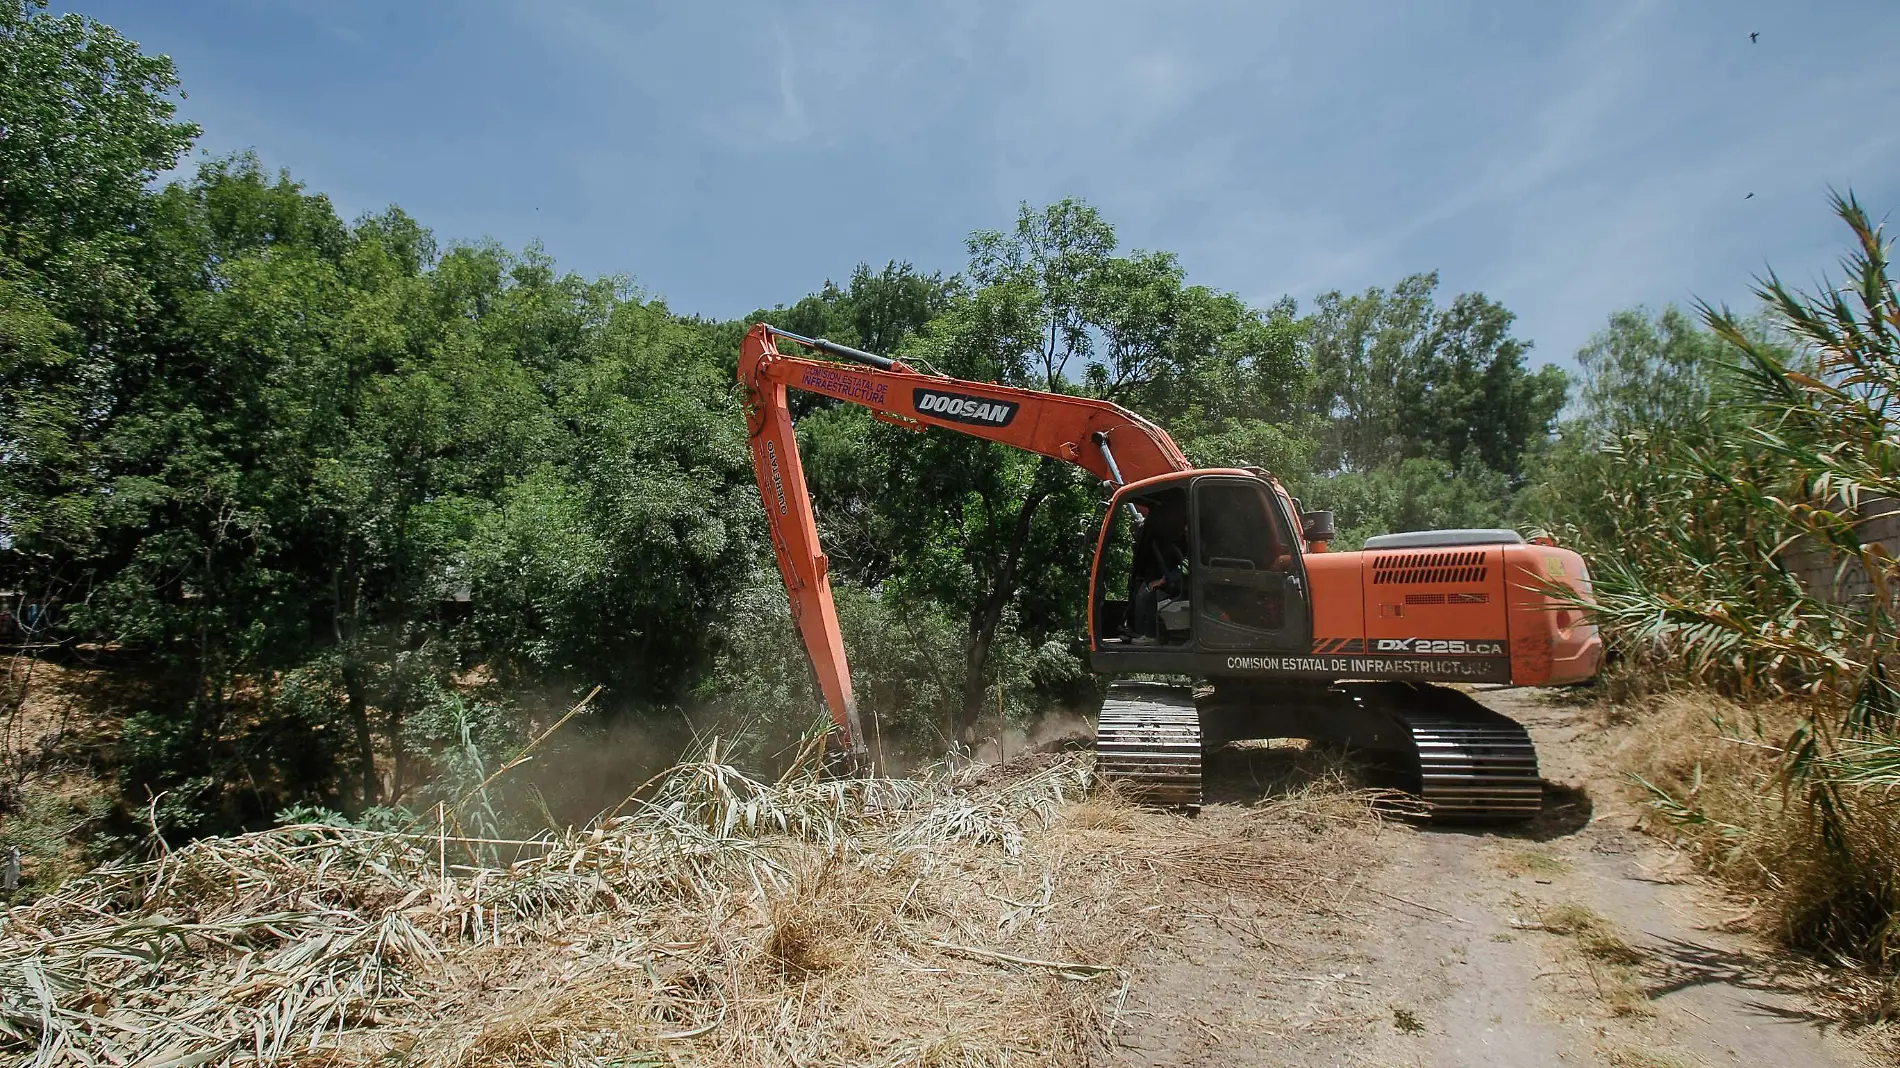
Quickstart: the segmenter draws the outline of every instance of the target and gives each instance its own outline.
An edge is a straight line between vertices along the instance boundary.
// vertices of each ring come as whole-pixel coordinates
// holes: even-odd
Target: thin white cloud
[[[1900,207],[1900,131],[1878,108],[1900,94],[1900,66],[1858,62],[1868,42],[1900,36],[1900,9],[1886,0],[1847,0],[1828,22],[1769,0],[1695,4],[1589,0],[1563,5],[1238,2],[1154,5],[1124,0],[938,0],[898,6],[867,0],[632,7],[586,0],[491,0],[444,9],[437,40],[375,40],[376,55],[319,25],[308,47],[333,53],[338,82],[288,85],[240,71],[221,81],[185,70],[194,106],[219,148],[252,144],[320,189],[372,206],[395,200],[454,239],[492,231],[511,243],[540,232],[559,259],[590,272],[634,271],[683,309],[724,316],[797,296],[862,259],[911,258],[927,268],[957,269],[968,230],[1009,224],[1016,202],[1087,196],[1115,223],[1126,245],[1179,251],[1191,278],[1259,301],[1377,285],[1436,267],[1449,291],[1480,289],[1506,302],[1545,358],[1565,358],[1615,306],[1745,296],[1748,277],[1769,263],[1798,279],[1830,269],[1839,240],[1822,200],[1827,185],[1854,186],[1877,208]],[[478,115],[442,84],[521,101],[510,118]],[[340,88],[368,83],[392,103],[379,112],[336,110]],[[333,30],[384,17],[375,3],[334,0]],[[312,23],[308,10],[220,20],[281,25],[273,40]],[[752,254],[762,230],[800,253],[774,260]],[[184,18],[127,5],[151,25]],[[403,96],[431,90],[441,116]]]
[[[790,45],[783,23],[774,20],[774,36],[779,46],[775,54],[780,110],[779,120],[774,133],[775,139],[782,141],[798,140],[808,135],[811,128],[797,88]]]

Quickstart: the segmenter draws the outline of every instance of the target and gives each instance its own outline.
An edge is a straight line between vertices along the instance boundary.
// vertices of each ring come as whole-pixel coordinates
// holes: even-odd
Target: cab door
[[[1194,548],[1190,566],[1195,644],[1206,651],[1307,651],[1310,647],[1310,616],[1299,546],[1284,509],[1264,481],[1237,476],[1202,476],[1193,482],[1192,537]]]

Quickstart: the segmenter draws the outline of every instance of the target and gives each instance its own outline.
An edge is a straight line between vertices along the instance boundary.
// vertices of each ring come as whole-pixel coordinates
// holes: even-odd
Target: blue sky
[[[1506,303],[1540,359],[1565,361],[1613,309],[1640,302],[1745,301],[1751,276],[1770,266],[1803,284],[1832,269],[1843,240],[1824,203],[1827,187],[1853,188],[1878,216],[1900,206],[1900,2],[1699,0],[1538,3],[987,3],[664,3],[324,0],[102,0],[57,5],[99,18],[177,63],[207,151],[247,149],[332,197],[345,217],[397,202],[446,241],[492,237],[513,248],[538,239],[565,269],[625,275],[678,310],[724,317],[795,299],[864,260],[908,259],[927,269],[958,270],[969,230],[1010,225],[1018,202],[1084,196],[1115,224],[1125,246],[1176,251],[1192,279],[1260,302],[1389,284],[1408,272],[1439,269],[1445,293],[1479,289]]]

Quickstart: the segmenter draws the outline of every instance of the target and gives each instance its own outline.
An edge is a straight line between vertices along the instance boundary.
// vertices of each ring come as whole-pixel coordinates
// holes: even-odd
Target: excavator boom
[[[736,375],[744,390],[749,440],[775,555],[790,598],[793,617],[814,668],[822,696],[849,751],[863,753],[864,743],[823,554],[787,403],[787,389],[799,389],[868,408],[879,419],[919,431],[935,427],[993,441],[1072,463],[1114,486],[1192,468],[1165,430],[1112,402],[924,373],[894,359],[756,324],[744,339]],[[857,366],[781,353],[775,341],[780,338]]]

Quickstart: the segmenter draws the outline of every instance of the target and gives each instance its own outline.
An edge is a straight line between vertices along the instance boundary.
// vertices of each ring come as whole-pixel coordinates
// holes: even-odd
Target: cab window
[[[1200,601],[1197,613],[1209,627],[1209,639],[1218,634],[1243,641],[1241,631],[1276,632],[1286,626],[1287,577],[1294,567],[1293,551],[1280,522],[1279,513],[1265,489],[1255,483],[1210,481],[1197,485],[1197,541],[1195,559]]]

